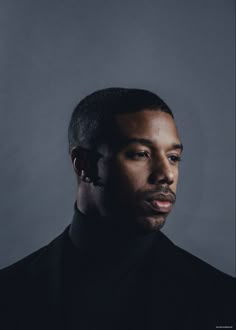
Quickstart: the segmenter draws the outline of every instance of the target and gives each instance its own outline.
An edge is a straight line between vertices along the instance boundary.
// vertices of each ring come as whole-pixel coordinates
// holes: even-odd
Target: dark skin
[[[163,226],[168,215],[171,211],[175,201],[179,170],[179,162],[182,151],[182,147],[173,118],[167,113],[145,109],[140,112],[122,114],[115,116],[115,126],[114,137],[107,143],[99,146],[94,153],[94,161],[91,157],[91,151],[76,153],[76,149],[72,150],[71,156],[76,173],[80,181],[77,196],[77,206],[83,213],[88,215],[93,214],[111,218],[117,224],[148,232],[159,229]]]

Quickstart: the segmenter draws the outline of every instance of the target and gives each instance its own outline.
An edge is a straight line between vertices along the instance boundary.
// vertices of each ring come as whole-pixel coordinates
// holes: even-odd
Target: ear
[[[86,178],[91,176],[92,172],[93,162],[93,157],[91,157],[91,151],[82,147],[76,146],[78,147],[73,148],[71,152],[71,158],[73,166],[75,173],[83,179],[82,177]]]
[[[96,151],[78,146],[71,150],[71,158],[74,170],[78,177],[80,177],[82,181],[89,182],[91,182],[96,185],[98,180],[99,180],[98,173],[98,168],[97,166],[98,160],[103,156]]]

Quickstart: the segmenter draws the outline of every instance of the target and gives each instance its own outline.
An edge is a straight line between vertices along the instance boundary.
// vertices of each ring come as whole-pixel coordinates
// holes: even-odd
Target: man
[[[233,327],[234,317],[234,279],[177,247],[160,231],[175,203],[179,169],[179,163],[183,149],[171,110],[158,96],[145,90],[117,88],[110,88],[95,92],[82,100],[73,112],[69,128],[69,150],[78,183],[78,189],[74,217],[70,226],[50,244],[1,272],[1,308],[3,329],[79,329],[84,330],[107,329],[148,329],[214,329],[221,327]]]

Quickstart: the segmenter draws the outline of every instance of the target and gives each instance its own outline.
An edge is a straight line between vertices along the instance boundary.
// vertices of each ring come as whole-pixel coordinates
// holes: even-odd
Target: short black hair
[[[96,91],[82,99],[78,105],[75,108],[72,114],[68,129],[69,153],[75,147],[80,146],[96,148],[101,143],[107,140],[112,132],[112,124],[114,115],[125,113],[138,112],[144,110],[144,109],[157,110],[168,113],[174,119],[173,113],[165,102],[157,95],[149,91],[141,89],[119,88],[112,87],[114,88],[108,88]]]

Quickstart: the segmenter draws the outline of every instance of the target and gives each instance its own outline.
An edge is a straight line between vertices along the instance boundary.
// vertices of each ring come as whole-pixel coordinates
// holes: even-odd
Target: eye
[[[133,151],[130,151],[126,152],[126,157],[134,160],[140,160],[148,158],[150,159],[150,154],[146,151],[139,151],[137,152]]]
[[[169,155],[168,158],[169,159],[171,163],[177,163],[181,161],[181,157],[178,155]]]

